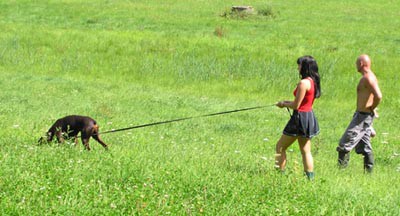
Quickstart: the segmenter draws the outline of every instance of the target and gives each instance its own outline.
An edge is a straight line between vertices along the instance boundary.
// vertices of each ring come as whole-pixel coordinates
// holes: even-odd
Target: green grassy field
[[[400,137],[398,127],[400,52],[400,5],[394,1],[375,0],[351,1],[328,0],[322,3],[316,0],[296,1],[247,1],[174,0],[168,1],[104,0],[22,1],[2,0],[0,7],[0,215],[293,215],[400,215]],[[314,105],[322,133],[312,141],[316,179],[310,183],[302,174],[301,156],[296,143],[289,150],[287,173],[282,175],[273,169],[275,145],[289,116],[286,110],[274,107],[218,116],[197,119],[103,135],[103,140],[111,146],[108,152],[93,140],[91,153],[69,143],[38,146],[37,141],[58,118],[71,114],[89,115],[98,121],[102,131],[159,121],[269,104],[293,97],[292,92],[298,80],[296,60],[301,55],[313,55],[318,61],[322,78],[322,96]],[[374,62],[372,68],[377,75],[384,98],[379,108],[380,118],[374,122],[378,135],[373,139],[376,161],[375,172],[371,175],[364,175],[361,156],[352,153],[351,165],[345,170],[337,170],[335,148],[355,109],[356,86],[360,76],[355,70],[355,59],[362,53],[368,53]],[[229,14],[231,5],[251,5],[261,13],[248,16]]]

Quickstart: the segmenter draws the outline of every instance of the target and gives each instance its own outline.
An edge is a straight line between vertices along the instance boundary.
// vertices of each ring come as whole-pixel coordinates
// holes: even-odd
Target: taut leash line
[[[246,108],[233,110],[214,113],[196,116],[191,117],[187,117],[170,120],[158,122],[151,123],[145,124],[129,127],[118,129],[111,130],[103,132],[98,133],[101,134],[111,133],[134,129],[146,127],[157,125],[164,124],[181,121],[197,118],[208,117],[213,116],[226,114],[238,112],[247,111],[251,110],[264,108],[272,106],[274,106],[277,104],[273,104],[271,105],[259,106]]]

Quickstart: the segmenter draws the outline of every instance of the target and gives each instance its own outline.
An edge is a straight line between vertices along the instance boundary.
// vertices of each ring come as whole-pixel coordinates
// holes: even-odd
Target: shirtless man
[[[358,57],[356,63],[357,70],[362,76],[357,87],[357,109],[351,122],[342,137],[337,148],[338,154],[338,163],[339,167],[344,168],[348,165],[350,157],[350,151],[355,148],[356,153],[364,155],[364,170],[372,173],[374,162],[372,147],[370,142],[371,132],[374,137],[374,132],[371,126],[374,118],[377,117],[376,109],[382,98],[382,94],[380,90],[376,76],[371,70],[371,60],[367,55],[363,54]]]

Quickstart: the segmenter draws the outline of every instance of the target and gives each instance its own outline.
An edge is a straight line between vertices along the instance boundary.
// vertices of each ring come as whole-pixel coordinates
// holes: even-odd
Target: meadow
[[[153,0],[142,1],[132,0],[35,0],[1,0],[0,8],[0,215],[400,215],[400,138],[398,126],[400,53],[400,5],[394,0],[341,1],[337,0],[269,1]],[[111,147],[106,151],[91,139],[92,152],[85,151],[82,145],[75,146],[71,143],[37,145],[37,141],[57,118],[72,114],[88,115],[97,120],[102,131],[179,118],[263,105],[271,105],[280,100],[290,100],[298,78],[296,59],[303,55],[312,55],[318,60],[322,81],[322,97],[315,102],[314,108],[322,132],[312,140],[316,179],[309,182],[303,175],[300,151],[296,143],[289,150],[287,170],[284,176],[274,169],[275,145],[289,117],[287,110],[271,106],[261,109],[196,119],[115,133],[104,134],[102,138]],[[369,54],[383,94],[383,100],[379,107],[380,117],[373,122],[378,135],[372,140],[375,153],[375,171],[370,175],[364,174],[362,157],[352,152],[350,166],[344,170],[338,170],[336,146],[355,110],[356,88],[360,75],[355,68],[355,59],[362,53]],[[257,12],[250,15],[229,13],[232,5],[252,5]]]

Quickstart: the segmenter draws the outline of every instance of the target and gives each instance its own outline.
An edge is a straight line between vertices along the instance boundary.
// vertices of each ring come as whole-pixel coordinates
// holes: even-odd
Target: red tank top
[[[312,78],[308,77],[305,79],[308,79],[310,81],[311,87],[306,93],[298,109],[298,111],[303,112],[307,112],[312,110],[312,106],[315,98],[315,93],[314,82]],[[293,93],[294,93],[294,96],[296,96],[297,90],[297,86],[296,88]]]

